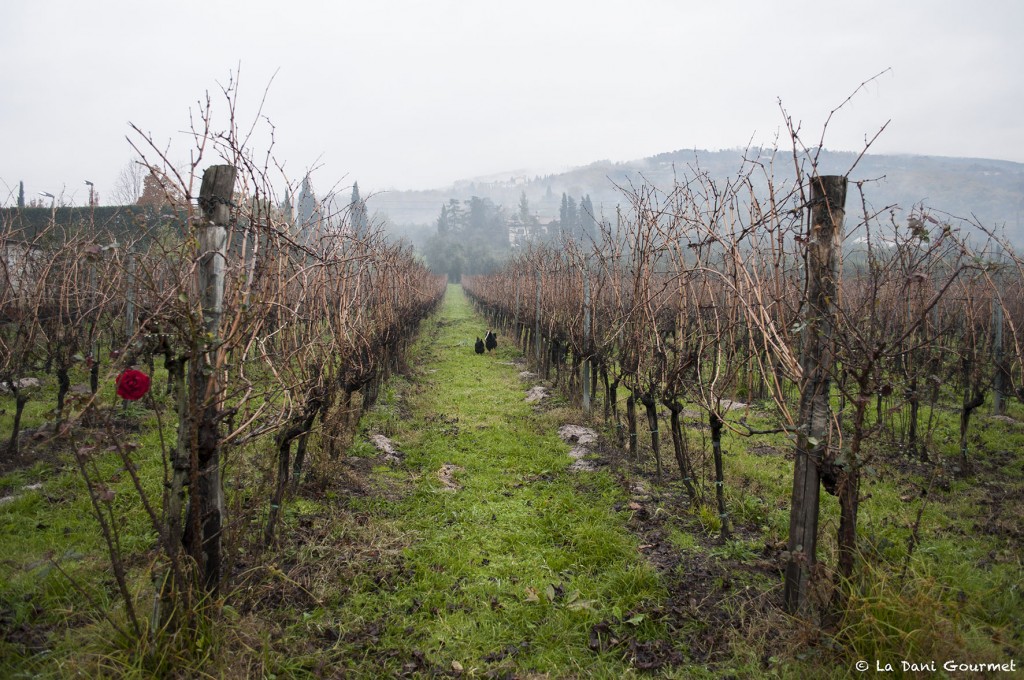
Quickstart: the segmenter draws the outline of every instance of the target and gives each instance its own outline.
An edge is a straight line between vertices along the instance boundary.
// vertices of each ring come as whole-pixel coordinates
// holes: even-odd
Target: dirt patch
[[[759,585],[751,585],[752,577],[769,576],[777,581],[778,573],[773,561],[768,559],[740,560],[715,556],[718,540],[701,535],[699,549],[683,553],[669,541],[662,516],[649,510],[648,504],[633,501],[628,505],[641,508],[634,511],[630,527],[648,541],[640,546],[641,553],[663,574],[669,595],[661,607],[650,611],[648,615],[663,620],[669,629],[677,631],[692,662],[703,663],[725,662],[733,658],[732,644],[735,640],[750,638],[750,630],[778,616],[780,611],[779,593]]]
[[[14,500],[24,493],[29,491],[41,489],[43,485],[40,483],[35,483],[23,487],[15,493],[7,496],[0,497],[0,505],[10,502]]]
[[[595,430],[586,427],[570,424],[559,427],[558,434],[564,442],[577,444],[568,452],[573,461],[568,467],[569,472],[592,472],[598,470],[599,462],[587,458],[593,454],[590,446],[597,444],[598,436]]]
[[[45,425],[39,428],[21,430],[19,437],[19,449],[16,455],[10,454],[7,449],[8,432],[0,443],[0,476],[16,470],[30,467],[40,462],[50,463],[57,466],[61,458],[61,454],[69,451],[68,447],[60,441],[53,438],[52,427]]]
[[[569,451],[568,455],[575,460],[579,460],[585,457],[591,453],[586,447],[582,446],[577,446]]]
[[[599,469],[599,464],[595,461],[581,458],[574,461],[567,469],[569,472],[593,472]]]
[[[453,437],[457,436],[460,432],[458,417],[451,417],[444,414],[439,414],[435,415],[430,415],[426,417],[425,421],[429,424],[436,427],[438,432],[443,435]]]
[[[0,640],[18,653],[29,655],[41,654],[49,649],[50,627],[31,623],[19,623],[15,625],[16,616],[14,610],[5,603],[0,602]],[[42,611],[36,606],[33,618],[41,616]]]
[[[727,399],[723,399],[721,403],[722,408],[727,412],[730,412],[736,410],[746,409],[750,407],[750,405],[746,403],[731,400]]]
[[[539,402],[551,396],[547,387],[537,385],[529,390],[524,401],[528,403],[534,403]]]
[[[39,388],[41,385],[40,379],[33,377],[27,377],[19,380],[15,380],[14,384],[17,389]],[[0,383],[0,394],[10,394],[11,390],[6,383]]]
[[[581,445],[587,445],[597,442],[598,436],[596,432],[592,429],[577,425],[567,424],[560,427],[558,431],[560,438],[569,443],[577,443]]]
[[[684,661],[683,656],[669,640],[637,640],[630,631],[631,621],[643,620],[644,614],[634,614],[633,616],[627,615],[621,619],[603,620],[590,628],[588,645],[594,652],[602,652],[612,650],[621,650],[630,664],[639,670],[652,671],[677,665]]]
[[[979,516],[973,528],[980,533],[1001,538],[1011,549],[1006,554],[1012,559],[1012,553],[1018,553],[1024,544],[1024,530],[1019,519],[1024,508],[1020,486],[994,481],[983,482],[986,491],[978,501]],[[981,566],[987,566],[992,563],[1005,561],[999,550],[993,550],[982,562]]]
[[[988,419],[1012,425],[1021,425],[1021,422],[1009,416],[1005,415],[991,415]]]
[[[391,440],[384,436],[379,434],[374,434],[369,437],[370,441],[377,449],[383,453],[385,462],[392,464],[399,464],[405,455],[396,448]]]
[[[454,477],[457,472],[463,471],[463,468],[450,463],[446,463],[438,470],[437,475],[438,479],[442,483],[444,490],[453,492],[461,489],[461,486],[456,482]]]
[[[241,617],[240,628],[251,633],[249,647],[263,635],[280,640],[288,628],[298,623],[302,612],[335,600],[344,603],[354,589],[358,577],[369,578],[381,590],[393,592],[411,579],[414,572],[403,562],[402,551],[407,537],[378,530],[374,510],[350,508],[346,499],[371,495],[396,500],[408,492],[408,487],[376,475],[372,470],[378,461],[373,458],[354,457],[329,462],[318,476],[306,478],[302,485],[303,495],[326,501],[329,495],[339,500],[318,504],[315,510],[300,514],[279,536],[274,548],[265,552],[257,546],[248,546],[230,565],[234,587],[228,601]],[[328,625],[306,639],[292,641],[294,654],[335,648],[341,636],[336,628]],[[365,643],[374,645],[372,625],[368,624]]]
[[[709,535],[700,524],[696,513],[684,510],[694,502],[677,484],[657,484],[652,475],[638,470],[626,452],[605,442],[599,445],[613,461],[612,469],[628,499],[614,507],[617,511],[630,513],[627,527],[639,538],[638,552],[660,573],[669,595],[660,606],[643,608],[600,623],[591,631],[591,640],[623,650],[624,655],[637,669],[652,670],[687,663],[706,664],[708,668],[734,660],[733,645],[740,640],[755,640],[771,653],[765,655],[765,669],[787,630],[786,618],[781,614],[781,552],[777,545],[746,548],[747,556],[732,557],[730,550],[743,551],[743,544],[754,546],[758,534],[737,526],[733,530],[734,543],[725,544],[715,535]],[[637,618],[661,621],[672,634],[664,640],[635,640]],[[682,550],[672,539],[675,532],[687,533],[695,545]],[[775,449],[762,451],[761,455],[782,455]],[[664,508],[681,508],[682,512],[665,512]]]

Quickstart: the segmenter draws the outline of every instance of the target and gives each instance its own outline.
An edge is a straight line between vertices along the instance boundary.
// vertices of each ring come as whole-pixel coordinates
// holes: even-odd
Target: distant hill
[[[599,161],[558,174],[528,177],[513,173],[457,182],[450,187],[423,191],[391,191],[371,196],[366,202],[371,212],[381,211],[405,236],[417,232],[411,225],[433,226],[443,203],[452,198],[464,200],[473,196],[486,197],[512,211],[517,208],[521,193],[525,192],[532,210],[542,219],[558,217],[562,192],[578,198],[589,193],[596,211],[612,216],[616,205],[624,203],[620,188],[646,180],[661,188],[671,186],[674,171],[681,177],[697,167],[715,177],[733,177],[741,166],[742,150],[713,151],[679,150],[642,159],[623,162]],[[988,228],[1005,228],[1007,235],[1018,244],[1024,244],[1024,164],[998,160],[906,155],[866,155],[849,176],[852,181],[877,180],[866,185],[866,196],[876,209],[895,204],[906,211],[918,204],[959,217],[973,217]],[[823,151],[818,169],[824,174],[845,174],[856,159],[856,153]],[[780,150],[775,157],[776,179],[787,180],[793,177],[792,156]]]

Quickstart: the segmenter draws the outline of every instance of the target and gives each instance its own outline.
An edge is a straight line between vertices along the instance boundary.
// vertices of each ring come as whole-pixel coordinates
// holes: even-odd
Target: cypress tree
[[[571,228],[569,222],[569,216],[568,203],[569,199],[566,193],[563,192],[561,202],[559,217],[559,227],[562,234],[568,233]]]
[[[446,235],[450,228],[448,212],[448,208],[446,204],[442,204],[441,212],[437,220],[437,233],[440,235]]]
[[[579,214],[580,236],[586,243],[594,240],[596,229],[596,220],[594,216],[594,210],[592,200],[588,194],[581,200]]]
[[[566,215],[566,221],[563,225],[563,231],[575,239],[579,239],[579,224],[580,226],[579,214],[576,201],[572,196],[568,196]]]
[[[358,188],[358,183],[354,182],[350,207],[352,227],[356,236],[362,238],[368,231],[368,221],[367,208],[365,202],[361,199]]]

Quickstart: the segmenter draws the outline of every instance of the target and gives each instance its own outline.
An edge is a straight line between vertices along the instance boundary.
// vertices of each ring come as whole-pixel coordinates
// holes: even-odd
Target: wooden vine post
[[[129,249],[126,255],[127,262],[126,267],[127,277],[125,315],[125,328],[126,342],[129,342],[134,337],[136,316],[135,311],[136,264],[136,262],[133,252]]]
[[[535,327],[534,334],[535,354],[538,370],[540,374],[544,362],[542,354],[541,331],[541,274],[539,268],[536,272],[536,292]]]
[[[816,176],[811,179],[810,228],[806,245],[807,294],[802,341],[799,417],[796,446],[784,598],[786,611],[803,614],[808,612],[808,586],[815,562],[819,510],[820,466],[828,449],[831,418],[829,401],[831,372],[834,360],[833,336],[837,315],[838,280],[841,268],[841,249],[847,182],[846,176]]]
[[[518,276],[515,281],[515,303],[512,327],[514,332],[517,344],[519,344],[520,330],[520,305],[521,283]]]
[[[993,386],[993,415],[1001,415],[1005,413],[1005,398],[1010,392],[1009,369],[1006,362],[1003,339],[1004,335],[1004,312],[999,293],[1001,281],[1000,271],[1003,265],[1003,256],[1002,249],[998,248],[996,254],[997,271],[995,275],[996,290],[992,302],[992,349],[995,371]]]
[[[589,354],[591,317],[590,312],[591,303],[590,298],[589,273],[586,259],[584,259],[583,274],[583,301],[584,307],[583,330],[583,351],[584,357],[582,367],[582,409],[587,416],[591,415],[591,398],[590,359]]]
[[[227,227],[237,170],[229,164],[207,167],[202,180],[199,202],[203,218],[197,230],[199,249],[198,291],[200,296],[206,340],[200,359],[192,368],[193,406],[199,409],[199,417],[195,456],[197,476],[192,497],[194,501],[188,520],[195,535],[201,535],[202,572],[208,592],[216,592],[221,576],[221,535],[224,517],[224,498],[221,480],[220,445],[218,427],[222,396],[218,375],[219,331],[223,308],[226,261]]]

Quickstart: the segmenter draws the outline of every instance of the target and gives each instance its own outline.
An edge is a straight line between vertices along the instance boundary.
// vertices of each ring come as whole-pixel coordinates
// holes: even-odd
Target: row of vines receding
[[[552,379],[587,409],[599,394],[605,422],[634,460],[648,451],[659,481],[673,468],[692,503],[714,509],[723,540],[731,534],[730,510],[726,504],[722,436],[725,430],[742,437],[788,436],[797,455],[789,542],[786,603],[794,612],[807,607],[807,581],[815,562],[819,487],[838,498],[841,514],[837,535],[839,576],[850,577],[855,568],[860,481],[884,456],[909,457],[931,466],[933,483],[972,473],[971,418],[991,394],[999,409],[1011,398],[1024,398],[1024,271],[1020,255],[980,224],[917,207],[903,212],[896,206],[872,206],[869,182],[849,182],[846,175],[818,178],[814,152],[771,153],[759,149],[730,179],[713,178],[699,168],[689,168],[667,189],[645,183],[622,188],[625,206],[612,217],[601,216],[598,237],[587,241],[567,239],[557,246],[534,245],[518,253],[499,274],[463,278],[468,296],[525,350],[545,378]],[[959,444],[952,455],[933,440],[938,411],[959,412]],[[698,427],[707,434],[710,452],[695,450],[686,429]]]
[[[178,639],[185,650],[192,644],[217,597],[236,585],[239,555],[252,555],[276,540],[284,504],[304,475],[314,475],[344,452],[361,412],[373,406],[385,379],[404,368],[405,354],[422,320],[438,306],[446,284],[415,259],[410,247],[388,243],[379,227],[352,229],[347,210],[297,230],[287,199],[274,190],[275,183],[293,188],[268,152],[262,162],[249,151],[232,117],[228,131],[215,133],[208,99],[191,133],[196,145],[186,168],[172,166],[165,151],[140,132],[135,146],[141,163],[167,194],[165,209],[130,213],[131,221],[29,224],[10,212],[0,226],[0,381],[15,400],[13,430],[1,445],[13,459],[28,445],[69,449],[87,488],[111,561],[122,605],[102,615],[127,640]],[[145,512],[155,547],[148,565],[127,559],[121,533],[129,510]],[[40,382],[58,385],[49,421],[26,437],[20,429],[23,409],[44,395]],[[140,460],[136,435],[142,421],[154,422],[162,472],[155,481],[139,471],[154,461]],[[131,503],[114,491],[107,460],[112,454],[131,483]],[[72,384],[85,374],[88,384]]]

